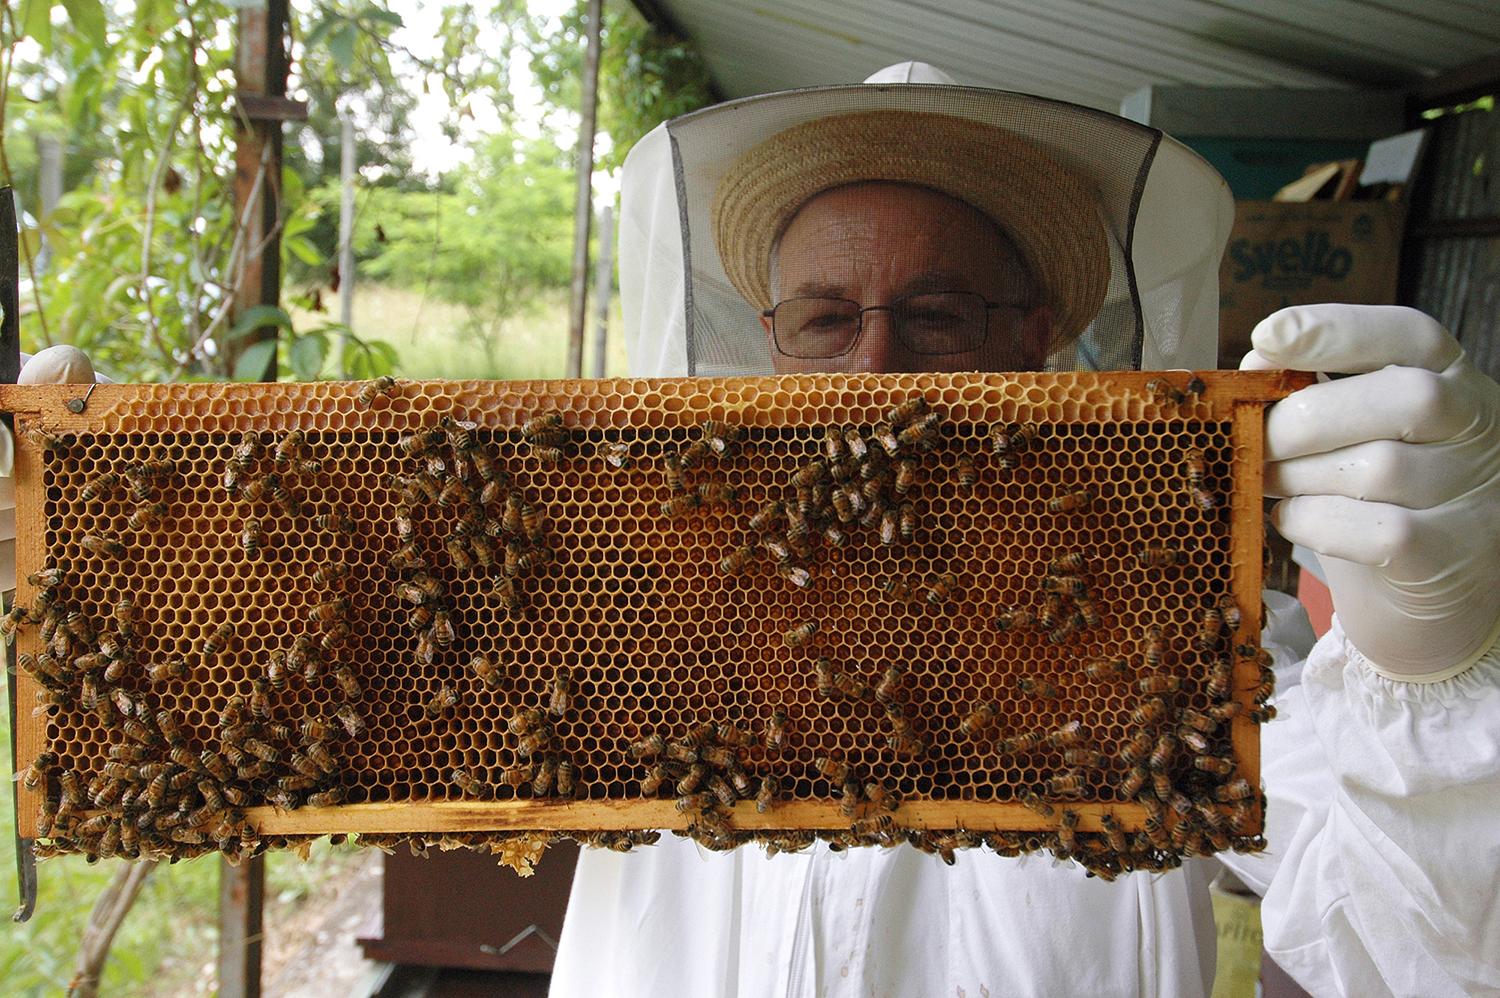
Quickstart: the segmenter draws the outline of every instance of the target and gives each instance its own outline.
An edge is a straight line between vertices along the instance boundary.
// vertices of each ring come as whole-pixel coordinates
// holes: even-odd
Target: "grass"
[[[210,856],[175,864],[162,864],[151,874],[115,939],[100,985],[100,994],[142,998],[146,996],[214,994],[214,969],[217,953],[218,858]],[[6,996],[55,995],[64,992],[73,975],[79,943],[95,900],[111,879],[122,860],[87,863],[81,856],[51,858],[38,864],[39,889],[35,913],[29,922],[14,925],[6,919],[0,934],[0,979]],[[316,845],[306,863],[288,854],[272,854],[267,863],[264,927],[268,937],[327,878],[338,876],[358,859],[353,846],[333,847],[324,840]],[[0,815],[0,919],[6,917],[15,901],[15,836],[11,795],[6,792]],[[0,713],[0,737],[9,746],[9,712]]]
[[[361,339],[385,341],[401,355],[397,374],[414,379],[542,379],[563,377],[566,363],[568,316],[566,293],[550,293],[528,311],[480,331],[465,308],[424,296],[420,291],[369,283],[358,284],[354,302],[352,326]],[[623,376],[627,370],[617,298],[612,304],[606,358],[606,376]],[[296,329],[337,318],[337,301],[329,300],[330,313],[316,315],[293,309],[292,315]],[[586,336],[584,370],[590,369],[592,344]],[[593,304],[586,328],[591,338],[594,326]]]

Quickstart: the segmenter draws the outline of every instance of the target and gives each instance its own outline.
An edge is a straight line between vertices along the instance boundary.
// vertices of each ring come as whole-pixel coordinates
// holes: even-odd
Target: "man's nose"
[[[892,315],[889,311],[869,311],[864,315],[862,331],[848,370],[872,373],[896,373],[909,370],[910,360],[904,347],[897,335]]]

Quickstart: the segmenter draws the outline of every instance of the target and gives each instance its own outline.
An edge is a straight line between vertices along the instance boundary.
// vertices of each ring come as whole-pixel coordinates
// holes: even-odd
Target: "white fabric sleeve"
[[[1262,729],[1262,766],[1267,800],[1267,851],[1255,856],[1220,855],[1225,864],[1261,895],[1265,948],[1312,995],[1399,996],[1500,995],[1500,684],[1500,649],[1492,649],[1465,673],[1438,683],[1420,684],[1392,681],[1376,674],[1347,640],[1337,618],[1276,698],[1278,717]],[[1289,655],[1268,641],[1278,658],[1278,674]]]

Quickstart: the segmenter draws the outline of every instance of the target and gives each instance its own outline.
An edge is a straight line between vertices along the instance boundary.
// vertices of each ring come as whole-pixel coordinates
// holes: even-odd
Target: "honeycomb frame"
[[[761,814],[750,799],[731,806],[736,830],[848,829],[850,820],[812,760],[830,751],[902,789],[898,825],[913,829],[1048,833],[1058,825],[1015,800],[1016,787],[1045,785],[1056,758],[1022,764],[952,736],[952,725],[985,698],[1001,702],[1003,730],[1052,730],[1073,716],[1087,717],[1118,778],[1122,721],[1139,698],[1115,688],[1097,698],[1075,669],[1048,673],[1064,685],[1058,702],[1023,696],[1005,682],[1047,657],[1138,656],[1142,621],[1171,623],[1166,669],[1183,683],[1175,706],[1204,706],[1205,657],[1194,653],[1187,624],[1198,607],[1230,593],[1242,616],[1225,648],[1259,644],[1263,408],[1309,381],[1291,372],[1200,372],[1203,392],[1173,401],[1152,388],[1152,373],[793,375],[770,378],[403,382],[365,408],[358,398],[370,383],[99,385],[75,414],[76,386],[0,387],[0,409],[17,414],[17,603],[28,606],[38,593],[26,576],[49,564],[81,569],[77,602],[101,620],[118,593],[134,592],[146,617],[147,654],[193,653],[211,626],[237,621],[230,649],[184,679],[148,684],[159,702],[178,709],[200,745],[232,691],[247,695],[271,648],[285,648],[321,597],[308,580],[334,554],[352,567],[361,698],[377,712],[357,748],[341,742],[339,781],[355,802],[326,807],[249,806],[244,813],[261,835],[466,833],[511,830],[683,829],[693,822],[668,799],[638,796],[643,765],[622,750],[650,730],[672,737],[707,719],[759,729],[776,706],[793,707],[790,753],[750,749],[747,770],[788,769],[788,798]],[[499,615],[459,571],[445,575],[468,598],[454,601],[461,630],[483,617],[490,650],[523,652],[506,666],[509,688],[495,694],[462,666],[482,642],[465,632],[428,672],[413,679],[392,567],[394,490],[382,478],[412,469],[397,441],[447,415],[466,420],[543,511],[554,560],[536,572],[520,614]],[[745,521],[818,450],[822,426],[873,427],[893,405],[921,394],[953,429],[925,466],[916,493],[925,513],[911,545],[886,547],[868,532],[830,553],[811,591],[786,585],[763,560],[737,578],[717,571],[718,560],[752,536]],[[301,429],[327,467],[304,485],[308,511],[351,514],[359,531],[347,539],[264,509],[270,550],[252,558],[236,542],[248,513],[221,494],[221,469],[248,430],[280,435]],[[470,766],[493,784],[515,753],[504,723],[523,707],[543,706],[556,663],[568,662],[577,678],[572,714],[558,720],[558,739],[580,758],[578,797],[469,800],[443,774]],[[1049,557],[1100,545],[1106,624],[1058,647],[1039,634],[1001,635],[990,625],[996,606],[1028,600]],[[902,660],[925,698],[914,711],[939,762],[893,759],[868,698],[819,699],[810,663],[828,653],[874,684],[882,661]],[[746,428],[737,454],[708,471],[749,496],[728,508],[667,517],[660,455],[689,444],[708,419]],[[189,455],[190,470],[164,490],[173,508],[159,537],[124,527],[132,505],[78,499],[81,483],[164,442]],[[18,669],[18,760],[54,748],[85,777],[98,773],[109,737],[79,708],[32,718],[35,677]],[[1253,658],[1234,656],[1233,698],[1245,706],[1222,741],[1239,777],[1259,787],[1259,738],[1252,697],[1262,678]],[[945,567],[961,577],[961,596],[946,614],[896,605],[871,585],[873,562],[888,577],[928,578]],[[1070,807],[1091,834],[1107,815],[1128,831],[1141,829],[1146,812],[1099,777]],[[547,411],[562,412],[574,450],[558,467],[546,467],[519,434],[524,420]],[[990,428],[1031,422],[1040,427],[1041,445],[1013,472],[997,468],[986,438]],[[1208,485],[1222,501],[1215,513],[1197,512],[1180,479],[1185,440],[1208,451]],[[1132,565],[1131,550],[1166,537],[1197,544],[1180,572]],[[106,572],[78,543],[90,529],[129,538],[133,553]],[[417,710],[437,685],[463,691],[449,723]],[[1085,486],[1103,494],[1082,513],[1046,514],[1048,500]],[[292,722],[326,699],[327,681],[277,701]],[[16,784],[22,836],[34,836],[41,793]],[[600,441],[630,441],[636,467],[620,472],[601,461]],[[968,454],[982,472],[976,495],[959,496],[954,482],[959,455]],[[784,632],[809,618],[824,623],[810,649],[787,648]],[[70,442],[64,455],[46,453],[28,431],[37,426]],[[21,653],[43,649],[35,625],[20,630]],[[1256,794],[1252,833],[1264,821]],[[424,537],[437,551],[436,519]],[[400,750],[401,737],[428,748]],[[658,722],[641,724],[642,703]]]

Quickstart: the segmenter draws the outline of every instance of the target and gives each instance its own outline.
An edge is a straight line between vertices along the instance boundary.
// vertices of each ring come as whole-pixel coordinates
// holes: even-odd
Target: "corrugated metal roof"
[[[1500,51],[1500,2],[1493,0],[980,0],[920,2],[809,0],[638,0],[638,6],[657,8],[702,49],[718,87],[727,98],[811,85],[856,82],[882,66],[911,58],[933,63],[964,83],[1033,93],[1117,112],[1124,96],[1148,84],[1307,87],[1401,87]]]

